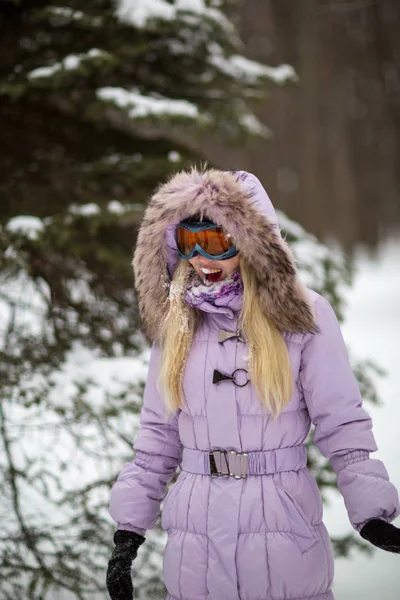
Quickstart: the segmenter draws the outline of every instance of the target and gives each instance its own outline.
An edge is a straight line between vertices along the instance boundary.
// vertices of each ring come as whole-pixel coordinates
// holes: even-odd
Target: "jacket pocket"
[[[171,527],[171,512],[176,498],[187,476],[187,473],[181,472],[178,477],[176,481],[170,488],[167,494],[164,499],[163,504],[161,511],[161,526],[164,531],[168,531]]]
[[[293,538],[301,553],[304,553],[318,543],[319,538],[314,528],[298,503],[282,486],[276,485],[276,488],[287,516],[290,528],[290,532],[293,534]]]

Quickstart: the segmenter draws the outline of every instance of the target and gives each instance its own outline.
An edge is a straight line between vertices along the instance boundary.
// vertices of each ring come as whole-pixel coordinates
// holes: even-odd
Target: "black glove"
[[[400,529],[389,523],[380,519],[372,519],[366,523],[360,531],[360,535],[365,539],[377,547],[390,552],[396,553],[400,553]]]
[[[136,557],[139,546],[145,541],[144,537],[134,532],[123,530],[117,530],[114,535],[114,539],[115,547],[108,565],[106,580],[107,587],[111,600],[133,600],[133,589],[131,577],[131,566],[133,561]]]

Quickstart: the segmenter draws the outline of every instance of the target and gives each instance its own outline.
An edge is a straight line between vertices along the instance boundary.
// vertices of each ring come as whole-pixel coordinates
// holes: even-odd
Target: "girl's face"
[[[188,260],[198,275],[204,282],[204,283],[209,285],[218,281],[221,281],[233,273],[239,266],[239,254],[238,254],[231,258],[223,260],[211,260],[199,254],[196,255],[196,256]]]

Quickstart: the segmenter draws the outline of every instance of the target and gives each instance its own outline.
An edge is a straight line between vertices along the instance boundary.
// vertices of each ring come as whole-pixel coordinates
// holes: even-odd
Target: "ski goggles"
[[[205,257],[212,260],[224,260],[235,256],[238,252],[230,235],[221,227],[210,221],[196,222],[187,222],[183,221],[176,227],[175,234],[175,239],[179,254],[181,258],[190,259],[198,253]]]

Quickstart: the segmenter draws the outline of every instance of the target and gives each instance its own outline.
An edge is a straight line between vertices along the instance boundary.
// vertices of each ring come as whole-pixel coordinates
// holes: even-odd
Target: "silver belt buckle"
[[[230,476],[236,479],[241,479],[246,477],[248,472],[248,453],[239,453],[234,450],[230,450],[228,451],[220,449],[213,449],[209,454],[210,473],[212,477],[225,476]]]

